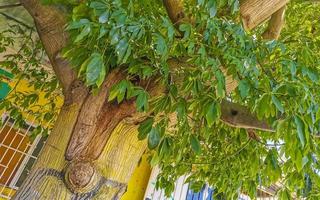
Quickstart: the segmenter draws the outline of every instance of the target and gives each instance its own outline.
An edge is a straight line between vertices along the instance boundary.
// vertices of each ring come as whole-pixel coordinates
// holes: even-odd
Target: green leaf
[[[138,139],[141,140],[145,139],[151,130],[152,128],[153,122],[154,124],[154,119],[152,118],[148,118],[140,124],[138,130],[139,134],[138,135]]]
[[[306,142],[305,133],[305,126],[303,121],[300,117],[296,115],[295,117],[294,115],[294,121],[296,125],[297,129],[297,133],[301,146],[304,147]]]
[[[278,195],[280,199],[281,200],[291,200],[292,199],[290,194],[285,188],[281,190],[280,190],[278,194]]]
[[[88,19],[81,19],[78,21],[74,21],[69,24],[66,29],[67,30],[69,30],[78,29],[82,27],[87,26],[91,23],[90,22]]]
[[[250,86],[248,82],[245,80],[241,80],[239,83],[238,88],[241,98],[243,99],[248,96],[250,90]]]
[[[155,40],[156,48],[156,52],[158,55],[165,56],[167,54],[168,50],[167,46],[166,41],[163,37],[163,36],[159,34],[155,34],[156,42]]]
[[[220,70],[218,70],[215,72],[215,76],[217,80],[217,96],[221,98],[223,98],[225,95],[225,78],[223,74]]]
[[[168,153],[170,149],[169,139],[168,138],[164,138],[161,143],[159,149],[160,147],[160,155],[163,157],[167,156]]]
[[[155,149],[158,145],[160,141],[160,137],[159,130],[157,128],[153,127],[150,132],[148,136],[148,148],[152,150],[153,149]]]
[[[109,13],[110,12],[106,11],[101,15],[100,15],[99,19],[99,23],[102,23],[103,24],[107,22],[109,18]]]
[[[271,113],[270,104],[271,98],[270,100],[270,95],[265,93],[266,94],[263,94],[256,104],[255,110],[256,110],[258,118],[261,119],[265,117],[269,117]]]
[[[86,71],[86,79],[87,85],[92,85],[97,84],[99,87],[103,81],[106,74],[106,70],[103,62],[103,58],[101,54],[97,53],[93,53],[90,58],[90,62],[88,64]]]
[[[118,96],[118,92],[119,92],[116,84],[111,87],[108,99],[108,101],[112,101],[113,100]]]
[[[118,61],[116,62],[120,63],[118,64],[125,63],[127,59],[131,53],[131,47],[130,47],[128,42],[127,39],[124,38],[120,40],[116,47],[116,52],[118,57]]]
[[[79,35],[78,34],[74,42],[76,43],[82,40],[91,32],[91,28],[90,24],[89,24],[85,25],[85,26]]]
[[[152,157],[152,158],[150,162],[151,167],[156,167],[154,166],[158,165],[159,161],[160,163],[160,158],[158,154],[156,152]]]
[[[184,35],[183,39],[188,39],[190,37],[191,29],[191,25],[189,24],[182,24],[179,26],[179,30],[182,32],[184,32]]]
[[[196,154],[200,154],[201,152],[201,148],[200,143],[197,137],[192,134],[190,138],[190,141],[192,149]]]
[[[211,6],[213,7],[210,7],[209,11],[210,17],[215,17],[216,13],[217,13],[217,9],[215,5]]]
[[[272,101],[275,105],[278,110],[282,113],[284,113],[284,109],[281,103],[278,98],[274,95],[272,95]]]
[[[206,120],[209,126],[210,126],[217,120],[218,116],[217,104],[214,102],[212,103],[211,103],[207,109],[207,112],[205,116],[206,118]]]
[[[98,39],[100,39],[104,36],[105,36],[107,32],[108,32],[106,28],[102,26],[100,29]]]
[[[148,108],[148,95],[145,91],[141,90],[139,90],[136,101],[136,104],[138,111],[146,111]]]
[[[117,88],[118,92],[117,99],[118,103],[122,102],[125,96],[126,92],[127,89],[129,85],[127,80],[123,80],[121,81],[117,84]]]

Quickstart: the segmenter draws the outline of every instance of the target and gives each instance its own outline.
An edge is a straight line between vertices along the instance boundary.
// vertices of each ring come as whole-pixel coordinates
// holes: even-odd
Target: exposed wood
[[[240,12],[242,19],[244,27],[247,31],[252,29],[270,17],[271,15],[284,6],[290,1],[288,0],[243,0],[241,1],[240,2]]]
[[[65,179],[68,184],[67,184],[72,191],[77,192],[87,192],[91,191],[94,187],[94,186],[98,184],[98,178],[95,178],[97,174],[97,173],[94,166],[92,162],[84,160],[77,160],[75,161],[70,163],[66,169],[65,175]]]
[[[185,15],[183,7],[183,3],[182,0],[163,0],[163,3],[167,11],[169,17],[175,26],[177,27],[185,20],[187,20]]]
[[[281,30],[283,26],[285,18],[285,12],[286,6],[283,6],[277,11],[273,14],[272,15],[270,20],[269,20],[267,29],[262,35],[264,39],[272,40],[273,39],[278,39],[280,35]]]
[[[77,104],[73,104],[68,106],[63,106],[53,129],[40,156],[37,161],[30,175],[24,183],[20,188],[15,195],[13,199],[36,199],[36,196],[32,198],[27,195],[28,191],[33,189],[36,190],[40,190],[40,186],[33,182],[31,177],[37,175],[38,171],[44,168],[50,168],[55,169],[61,171],[64,167],[66,165],[64,157],[64,153],[66,149],[67,143],[75,123],[76,123],[77,117],[80,111],[81,103]],[[24,198],[22,197],[28,196],[28,198]],[[66,186],[64,190],[66,191]]]
[[[114,116],[110,112],[105,119],[101,119],[101,113],[105,106],[108,106],[107,101],[109,93],[109,90],[111,86],[124,78],[124,75],[117,71],[112,71],[108,76],[101,87],[97,95],[90,94],[85,101],[85,102],[79,116],[76,124],[74,128],[72,137],[70,139],[69,145],[66,152],[66,159],[71,160],[76,157],[80,157],[83,150],[87,147],[90,140],[97,133],[96,130],[98,126],[102,126],[98,121],[103,123],[105,122],[106,126],[111,125],[111,120],[112,122]],[[113,129],[117,124],[113,124]],[[103,130],[104,129],[107,128],[103,126]]]

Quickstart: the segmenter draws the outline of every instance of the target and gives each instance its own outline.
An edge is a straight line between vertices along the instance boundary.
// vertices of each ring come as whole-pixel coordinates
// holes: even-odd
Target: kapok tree
[[[118,199],[124,192],[129,178],[143,153],[149,147],[151,166],[158,165],[161,169],[157,184],[169,194],[174,189],[174,181],[181,175],[187,174],[192,187],[196,190],[209,183],[223,197],[230,199],[236,198],[241,191],[255,198],[257,187],[279,183],[283,186],[279,193],[281,198],[301,197],[318,198],[320,185],[318,136],[320,111],[319,104],[319,26],[318,20],[320,7],[315,3],[294,1],[287,4],[287,21],[281,36],[277,41],[283,22],[287,1],[277,0],[268,1],[262,0],[204,0],[192,1],[167,0],[161,1],[139,0],[122,0],[54,1],[20,0],[23,6],[33,18],[39,37],[62,89],[64,102],[45,147],[32,172],[16,194],[14,199]],[[269,18],[269,24],[257,26]]]

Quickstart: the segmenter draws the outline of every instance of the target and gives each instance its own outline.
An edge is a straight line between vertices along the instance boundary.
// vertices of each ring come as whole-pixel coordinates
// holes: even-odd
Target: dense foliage
[[[41,126],[37,126],[32,132],[30,136],[32,139],[39,134],[47,135],[52,124],[52,123],[56,118],[59,111],[59,107],[57,104],[59,98],[61,102],[62,96],[57,79],[48,66],[50,65],[47,57],[38,38],[34,29],[27,25],[8,20],[8,21],[4,29],[0,33],[0,52],[1,56],[0,65],[1,69],[5,69],[9,71],[15,76],[13,80],[5,80],[6,76],[0,76],[0,82],[12,82],[12,88],[8,95],[5,99],[0,100],[0,110],[5,110],[9,116],[15,120],[15,126],[19,127],[23,127],[26,118],[30,124],[41,124]]]
[[[63,55],[71,62],[78,74],[93,91],[98,90],[108,73],[116,68],[126,71],[127,77],[112,87],[108,101],[121,102],[132,98],[136,98],[136,106],[139,111],[154,113],[139,126],[139,139],[147,139],[152,156],[150,161],[152,165],[159,165],[162,171],[156,184],[164,189],[168,195],[174,188],[174,182],[180,175],[189,174],[188,180],[196,191],[206,183],[214,187],[227,199],[234,199],[241,191],[255,197],[257,186],[269,186],[275,182],[284,185],[278,195],[283,199],[289,199],[293,196],[309,197],[311,199],[318,199],[320,194],[319,158],[320,100],[318,93],[319,85],[320,24],[318,23],[320,6],[316,4],[297,2],[290,3],[287,10],[286,24],[279,41],[265,41],[260,37],[265,25],[259,27],[249,33],[244,30],[241,24],[238,0],[184,0],[185,13],[192,23],[186,21],[178,26],[172,24],[161,1],[139,0],[91,0],[78,4],[73,2],[49,1],[44,2],[59,4],[59,8],[69,12],[69,23],[66,28],[70,34],[70,43],[64,50]],[[252,139],[244,129],[230,127],[219,120],[221,113],[221,102],[224,99],[247,106],[259,119],[267,121],[276,132],[255,131],[260,139]],[[139,84],[141,80],[156,81],[167,89],[162,95],[154,96],[149,95],[148,84]],[[226,90],[226,74],[239,82],[237,88],[229,94]],[[172,61],[179,64],[171,65]]]

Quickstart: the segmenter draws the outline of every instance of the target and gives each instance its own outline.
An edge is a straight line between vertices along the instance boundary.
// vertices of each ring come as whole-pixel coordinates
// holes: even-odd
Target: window
[[[39,154],[46,141],[46,137],[39,135],[32,142],[29,137],[29,133],[34,129],[33,123],[26,122],[22,124],[22,128],[16,128],[14,119],[4,115],[2,118],[2,124],[0,127],[0,196],[8,200],[13,195],[15,190],[19,188],[29,173]]]

